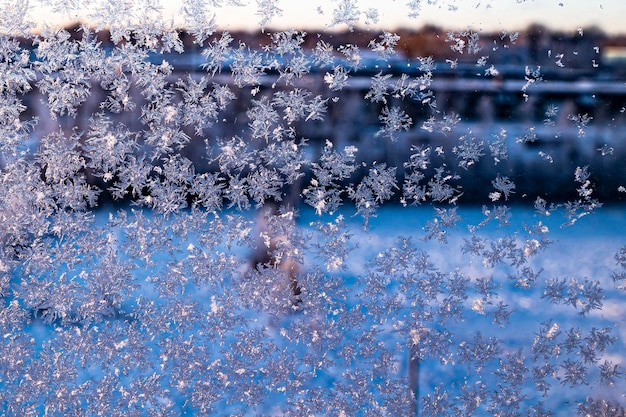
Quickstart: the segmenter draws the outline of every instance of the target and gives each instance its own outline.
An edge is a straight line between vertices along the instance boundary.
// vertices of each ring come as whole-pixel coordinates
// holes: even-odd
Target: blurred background
[[[339,149],[352,145],[360,149],[356,157],[370,167],[374,161],[397,167],[399,179],[412,148],[423,146],[447,151],[432,154],[433,162],[426,176],[432,176],[433,169],[444,164],[463,174],[453,150],[460,137],[469,138],[482,147],[482,156],[456,183],[465,190],[462,202],[485,202],[490,183],[499,172],[515,182],[517,191],[512,200],[548,195],[561,201],[576,195],[572,174],[577,166],[589,166],[597,197],[604,201],[620,201],[626,193],[619,191],[626,173],[626,128],[626,35],[607,31],[597,26],[564,31],[532,23],[522,31],[475,32],[471,30],[452,31],[433,25],[415,29],[398,29],[395,33],[400,37],[393,56],[382,58],[371,50],[370,43],[383,33],[377,30],[360,28],[306,33],[299,53],[308,71],[288,85],[279,77],[290,57],[278,57],[267,53],[273,31],[231,31],[231,46],[242,45],[260,57],[264,70],[257,86],[237,86],[231,71],[232,51],[216,74],[207,73],[205,49],[220,38],[222,32],[215,32],[202,43],[186,29],[177,31],[185,52],[149,53],[146,59],[156,66],[166,63],[172,69],[166,80],[172,86],[188,77],[197,81],[203,77],[231,89],[235,97],[210,127],[199,133],[191,125],[183,131],[192,139],[181,153],[193,162],[198,173],[217,169],[208,156],[219,141],[238,136],[251,144],[248,111],[254,101],[272,97],[277,92],[301,88],[324,100],[327,110],[322,120],[300,120],[290,124],[298,141],[307,140],[311,160],[316,161],[327,139]],[[55,120],[49,111],[47,97],[36,87],[22,98],[27,109],[21,116],[21,120],[38,119],[33,135],[42,136],[59,130],[85,132],[89,126],[89,117],[100,111],[110,92],[96,79],[92,79],[90,96],[77,109],[77,115],[61,115]],[[114,122],[121,122],[134,132],[146,127],[140,123],[144,99],[132,75],[128,73],[130,101],[139,104],[134,109],[106,113]],[[410,127],[398,131],[392,139],[378,136],[384,107],[401,108],[411,119]],[[367,96],[376,75],[384,78],[389,90],[385,102],[369,100]],[[330,89],[326,78],[339,67],[346,68],[346,83],[340,88]],[[332,50],[330,61],[316,65],[315,49],[321,41]],[[109,55],[116,47],[107,29],[97,32],[97,38]],[[350,61],[347,55],[337,50],[343,45],[353,45],[359,50],[358,61]],[[407,100],[399,85],[412,83],[419,89]],[[78,24],[65,27],[78,41],[83,35]],[[30,48],[33,63],[38,59],[31,40],[23,39],[24,48]],[[349,181],[354,181],[368,172],[364,165]],[[181,101],[180,92],[173,88],[175,101]]]

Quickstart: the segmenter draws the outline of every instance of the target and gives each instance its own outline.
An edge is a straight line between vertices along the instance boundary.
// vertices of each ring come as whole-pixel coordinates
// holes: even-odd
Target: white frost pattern
[[[536,125],[526,122],[537,97],[555,72],[534,62],[523,63],[516,79],[508,79],[507,67],[489,56],[533,39],[517,32],[484,39],[475,30],[441,32],[447,58],[403,58],[403,35],[369,28],[384,18],[384,7],[402,7],[415,19],[434,10],[456,11],[459,1],[426,0],[369,8],[357,0],[341,0],[319,14],[327,19],[327,32],[274,31],[271,25],[289,10],[278,0],[184,0],[180,10],[186,32],[165,17],[159,0],[45,0],[29,2],[7,0],[0,3],[0,412],[7,416],[176,416],[180,415],[501,416],[624,416],[623,293],[626,276],[626,245],[610,222],[624,227],[623,207],[603,209],[599,194],[623,200],[624,186],[608,188],[598,181],[596,158],[612,161],[624,155],[624,146],[607,132],[606,142],[591,143],[604,119],[567,103],[548,102]],[[447,105],[485,87],[490,92],[469,107],[495,117],[494,101],[500,87],[517,98],[521,123],[475,120]],[[252,8],[260,28],[248,37],[219,29],[219,13],[225,7]],[[565,184],[550,177],[564,152],[545,144],[545,139],[563,145],[590,140],[591,154],[571,156]],[[88,16],[91,25],[34,27],[30,13],[39,6],[65,17]],[[336,44],[327,34],[342,29],[369,39]],[[558,50],[553,67],[567,66],[575,54]],[[541,181],[556,184],[540,195],[531,185]]]

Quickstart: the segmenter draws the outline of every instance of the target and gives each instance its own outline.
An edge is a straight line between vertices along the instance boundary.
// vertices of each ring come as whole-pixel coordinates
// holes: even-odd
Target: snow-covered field
[[[609,206],[581,219],[572,226],[563,226],[564,219],[557,214],[547,217],[523,208],[512,208],[509,226],[501,227],[490,225],[475,231],[475,235],[493,243],[512,236],[519,242],[540,238],[527,232],[527,228],[540,222],[550,243],[525,264],[537,274],[536,281],[524,289],[510,278],[517,276],[514,268],[507,262],[493,266],[485,264],[484,257],[473,255],[464,249],[472,235],[466,226],[477,225],[485,218],[480,208],[458,208],[461,219],[444,244],[432,240],[420,241],[424,234],[423,228],[432,216],[432,208],[418,208],[409,211],[397,208],[382,209],[376,219],[370,222],[370,230],[355,238],[360,242],[360,249],[351,264],[351,269],[363,274],[368,273],[359,267],[376,254],[397,245],[396,235],[412,236],[417,247],[427,252],[435,267],[441,271],[460,271],[475,281],[480,278],[492,278],[494,297],[491,306],[484,305],[479,294],[470,294],[465,303],[465,318],[457,323],[446,324],[454,340],[461,344],[472,341],[476,333],[500,339],[502,350],[484,369],[467,365],[443,364],[437,360],[430,360],[420,366],[420,394],[437,398],[433,390],[440,384],[446,390],[454,392],[455,388],[465,385],[483,386],[488,391],[501,389],[503,385],[497,370],[500,361],[507,353],[524,352],[524,366],[530,369],[520,392],[527,398],[521,401],[520,411],[528,411],[539,399],[555,415],[570,416],[587,395],[623,403],[624,381],[623,374],[611,382],[600,383],[596,367],[608,361],[623,367],[626,332],[623,323],[625,315],[624,292],[612,276],[623,271],[615,257],[624,245],[625,213],[623,206]],[[607,333],[614,337],[614,343],[596,357],[598,365],[583,361],[589,374],[582,377],[586,382],[572,385],[564,381],[563,359],[568,358],[573,362],[583,357],[577,347],[566,347],[567,332],[578,335],[578,340],[588,337],[593,330],[609,329]],[[588,298],[580,297],[585,280],[598,281],[598,287],[605,290],[601,304],[584,315],[580,314]],[[555,279],[564,281],[573,303],[551,301],[547,296],[548,282]],[[538,369],[552,362],[555,366],[546,380],[553,387],[545,395],[531,379],[534,367]],[[504,323],[494,323],[494,315],[488,311],[501,301],[506,305],[510,315]],[[460,403],[449,393],[447,399],[452,408]],[[537,336],[542,332],[553,335],[540,342]],[[539,344],[553,340],[543,351]],[[602,413],[601,407],[595,403],[595,412]],[[508,398],[515,404],[515,398]]]
[[[147,213],[97,212],[93,229],[104,227],[109,248],[93,248],[103,255],[97,265],[86,259],[79,266],[57,265],[76,283],[71,292],[63,294],[67,309],[51,302],[35,319],[27,317],[5,336],[4,354],[20,354],[19,376],[6,371],[2,377],[4,409],[30,402],[39,415],[66,407],[67,413],[96,415],[107,410],[143,415],[414,415],[411,390],[419,394],[422,415],[526,415],[573,415],[587,396],[621,403],[624,385],[624,294],[611,277],[624,271],[615,258],[625,244],[623,234],[626,227],[624,206],[605,207],[565,228],[557,210],[547,217],[525,208],[511,208],[508,225],[481,224],[486,214],[477,207],[455,209],[455,224],[440,229],[432,224],[444,222],[433,207],[404,208],[393,206],[381,208],[366,229],[352,207],[321,219],[304,207],[285,234],[298,260],[297,280],[301,290],[300,301],[292,305],[293,296],[281,280],[283,269],[252,269],[249,261],[263,229],[257,213],[208,214],[204,223],[188,213],[165,218]],[[102,291],[111,303],[100,315],[86,313],[96,291],[91,286],[102,271],[113,278]],[[15,398],[25,391],[37,395],[31,398]],[[121,227],[111,227],[121,215]]]

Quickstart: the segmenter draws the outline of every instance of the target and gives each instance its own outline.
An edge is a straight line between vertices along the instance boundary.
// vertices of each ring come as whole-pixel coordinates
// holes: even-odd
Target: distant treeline
[[[527,49],[531,55],[550,50],[557,54],[580,49],[588,44],[599,48],[606,47],[626,47],[626,35],[608,35],[597,27],[585,28],[572,32],[554,31],[544,26],[535,24],[530,26],[526,30],[517,32],[473,32],[469,30],[452,31],[435,26],[428,25],[419,29],[401,28],[391,31],[401,37],[395,52],[405,57],[412,58],[420,56],[431,56],[435,59],[444,59],[450,57],[450,50],[453,45],[449,35],[453,33],[456,38],[466,37],[473,33],[477,34],[477,41],[484,55],[498,55],[498,45],[504,49],[513,49],[518,48]],[[319,40],[336,47],[350,44],[366,50],[371,41],[377,39],[382,32],[370,30],[323,31],[302,29],[307,35],[302,46],[306,48],[314,48]],[[241,42],[252,48],[261,48],[271,43],[271,34],[277,32],[268,27],[264,32],[256,31],[228,31],[236,43]],[[191,52],[202,48],[221,35],[221,30],[206,40],[205,45],[200,45],[194,42],[194,36],[183,29],[179,29],[179,37],[186,51]],[[94,34],[105,47],[108,43],[113,45],[109,32],[105,28]],[[80,24],[76,23],[65,28],[73,38],[81,39]],[[471,53],[458,56],[459,61],[470,61],[475,60]],[[21,39],[24,46],[30,46],[31,40]]]

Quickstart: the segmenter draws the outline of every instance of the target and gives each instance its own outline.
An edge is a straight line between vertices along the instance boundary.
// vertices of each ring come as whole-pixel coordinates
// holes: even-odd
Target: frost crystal
[[[175,5],[161,0],[2,0],[0,6],[0,414],[10,416],[196,415],[463,416],[624,416],[625,360],[620,324],[626,278],[626,247],[623,238],[624,91],[619,56],[624,39],[590,29],[558,33],[536,24],[523,32],[488,32],[486,21],[465,22],[482,29],[400,28],[388,20],[394,13],[427,21],[445,14],[459,26],[469,16],[463,1],[417,0],[373,4],[358,0],[335,0],[331,6],[272,0],[184,0]],[[476,2],[471,7],[486,17],[497,4]],[[523,0],[509,3],[506,13],[523,15]],[[281,27],[297,16],[312,27]],[[240,22],[227,23],[234,12]],[[61,26],[68,19],[82,23]]]

